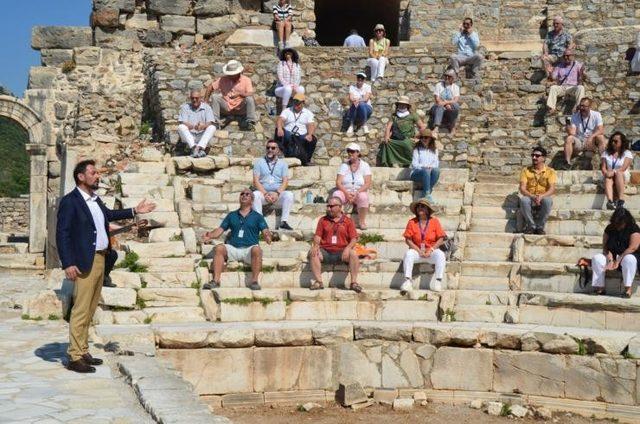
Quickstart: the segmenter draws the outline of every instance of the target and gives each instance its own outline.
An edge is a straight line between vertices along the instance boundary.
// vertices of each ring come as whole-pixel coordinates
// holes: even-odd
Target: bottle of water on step
[[[224,154],[228,157],[231,157],[233,153],[232,146],[230,145],[226,145],[223,150]]]
[[[312,204],[313,202],[313,195],[311,191],[309,189],[306,194],[306,198],[305,200],[306,204]]]

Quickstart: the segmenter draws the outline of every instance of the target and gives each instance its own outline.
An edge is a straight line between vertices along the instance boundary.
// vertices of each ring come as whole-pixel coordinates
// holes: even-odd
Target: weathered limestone
[[[57,26],[35,26],[32,30],[32,38],[31,43],[33,48],[37,50],[44,49],[71,49],[77,47],[92,46],[92,33],[91,28],[87,27]]]
[[[467,349],[443,347],[437,350],[434,356],[433,369],[431,373],[431,381],[435,389],[471,390],[488,391],[492,389],[492,370],[493,366],[492,361],[493,355],[490,350]]]

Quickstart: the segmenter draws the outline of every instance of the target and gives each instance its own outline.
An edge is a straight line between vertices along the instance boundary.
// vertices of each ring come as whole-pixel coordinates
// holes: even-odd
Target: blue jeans
[[[433,105],[431,111],[432,123],[433,127],[441,127],[443,119],[447,122],[449,127],[453,126],[458,118],[459,112],[459,105],[456,103],[454,103],[451,110],[446,110],[444,106],[440,106],[436,104]]]
[[[351,125],[363,125],[371,116],[373,111],[372,106],[366,103],[361,102],[357,107],[352,104],[347,114],[347,118]]]
[[[439,168],[431,168],[430,170],[424,169],[417,169],[413,170],[410,176],[410,179],[415,182],[421,182],[423,190],[425,195],[430,194],[437,183],[438,182],[440,173]]]

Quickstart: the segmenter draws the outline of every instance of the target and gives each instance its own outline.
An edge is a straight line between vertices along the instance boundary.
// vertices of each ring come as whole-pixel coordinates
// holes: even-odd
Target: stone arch
[[[29,202],[29,250],[33,253],[43,253],[45,248],[47,213],[47,164],[46,155],[47,147],[44,139],[43,120],[35,111],[20,100],[11,96],[0,95],[0,115],[11,119],[27,130],[29,138],[26,148],[30,156],[30,179]]]

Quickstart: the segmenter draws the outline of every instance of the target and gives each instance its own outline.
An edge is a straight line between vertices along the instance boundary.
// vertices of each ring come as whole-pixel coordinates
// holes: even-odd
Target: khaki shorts
[[[251,264],[251,249],[257,245],[246,247],[237,248],[229,244],[224,244],[227,251],[227,260],[230,262],[242,262],[249,265]]]

